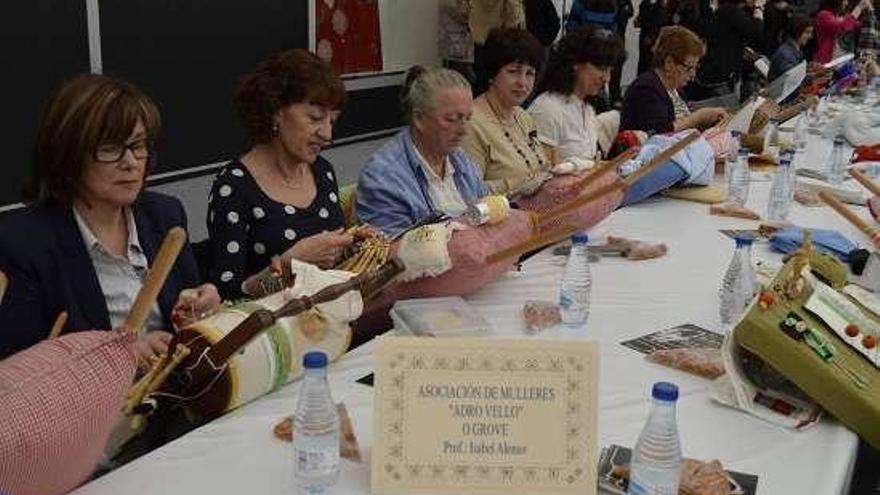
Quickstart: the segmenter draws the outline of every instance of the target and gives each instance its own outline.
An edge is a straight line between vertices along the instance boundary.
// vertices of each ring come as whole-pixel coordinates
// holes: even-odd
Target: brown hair
[[[655,67],[662,67],[668,57],[679,63],[683,63],[685,58],[692,56],[700,58],[705,54],[706,46],[704,42],[692,31],[682,26],[667,26],[662,28],[656,41],[652,49],[653,55],[653,62]]]
[[[343,82],[328,64],[310,52],[300,49],[291,49],[274,54],[258,64],[254,70],[242,77],[234,97],[234,102],[245,130],[252,144],[268,143],[272,137],[273,116],[279,110],[291,104],[304,103],[319,105],[336,110],[342,110],[346,101],[346,94]]]
[[[37,203],[54,203],[65,206],[71,205],[78,192],[80,180],[96,149],[102,143],[122,143],[130,136],[139,120],[143,123],[149,144],[154,143],[161,126],[159,112],[153,101],[133,84],[114,77],[94,74],[80,74],[67,79],[54,91],[45,104],[35,143],[34,154],[35,172],[25,191],[26,198]],[[152,163],[150,159],[145,173],[149,173]]]
[[[553,46],[543,75],[538,84],[538,94],[548,91],[563,95],[573,94],[576,80],[574,65],[582,63],[589,63],[599,68],[614,67],[626,59],[626,53],[623,41],[616,33],[592,24],[587,24],[574,31],[570,31]]]

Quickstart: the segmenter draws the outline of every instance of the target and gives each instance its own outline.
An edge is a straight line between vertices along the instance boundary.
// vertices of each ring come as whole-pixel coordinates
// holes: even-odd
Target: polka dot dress
[[[243,280],[266,267],[274,255],[279,255],[300,240],[324,231],[337,229],[344,226],[344,220],[339,201],[339,191],[331,164],[320,156],[312,166],[317,191],[313,202],[305,208],[277,202],[265,194],[245,166],[240,161],[235,160],[226,165],[216,177],[209,200],[208,225],[211,242],[211,258],[210,277],[224,298],[238,298],[242,296],[241,287]]]

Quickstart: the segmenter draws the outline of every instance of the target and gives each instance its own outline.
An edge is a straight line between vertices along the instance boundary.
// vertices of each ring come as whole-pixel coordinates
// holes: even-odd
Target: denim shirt
[[[372,155],[362,169],[359,177],[357,191],[357,215],[360,222],[368,223],[388,235],[392,235],[434,215],[437,210],[430,197],[428,180],[416,152],[409,128],[400,132]],[[464,201],[470,205],[485,195],[486,190],[476,166],[462,149],[456,147],[448,157],[454,168],[453,178]]]

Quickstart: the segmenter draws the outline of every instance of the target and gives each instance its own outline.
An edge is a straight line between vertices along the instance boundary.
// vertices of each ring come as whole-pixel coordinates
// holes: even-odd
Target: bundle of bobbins
[[[383,265],[390,257],[392,240],[368,225],[357,225],[350,228],[345,231],[356,239],[352,249],[341,263],[337,265],[336,269],[348,271],[355,273],[363,273],[372,271]]]

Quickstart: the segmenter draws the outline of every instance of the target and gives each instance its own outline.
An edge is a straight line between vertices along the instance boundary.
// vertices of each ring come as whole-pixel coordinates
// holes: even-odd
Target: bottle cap
[[[652,392],[652,397],[655,399],[672,402],[677,401],[679,394],[679,390],[676,384],[668,382],[657,382],[653,385]]]
[[[572,235],[571,240],[573,244],[587,244],[589,239],[588,238],[588,234],[585,232],[577,232]]]
[[[312,351],[306,353],[303,357],[303,366],[308,369],[323,368],[327,366],[328,361],[328,357],[324,352],[320,351]]]
[[[749,246],[753,243],[753,239],[750,237],[741,236],[743,237],[735,237],[735,241],[736,245],[737,248],[742,247]]]

